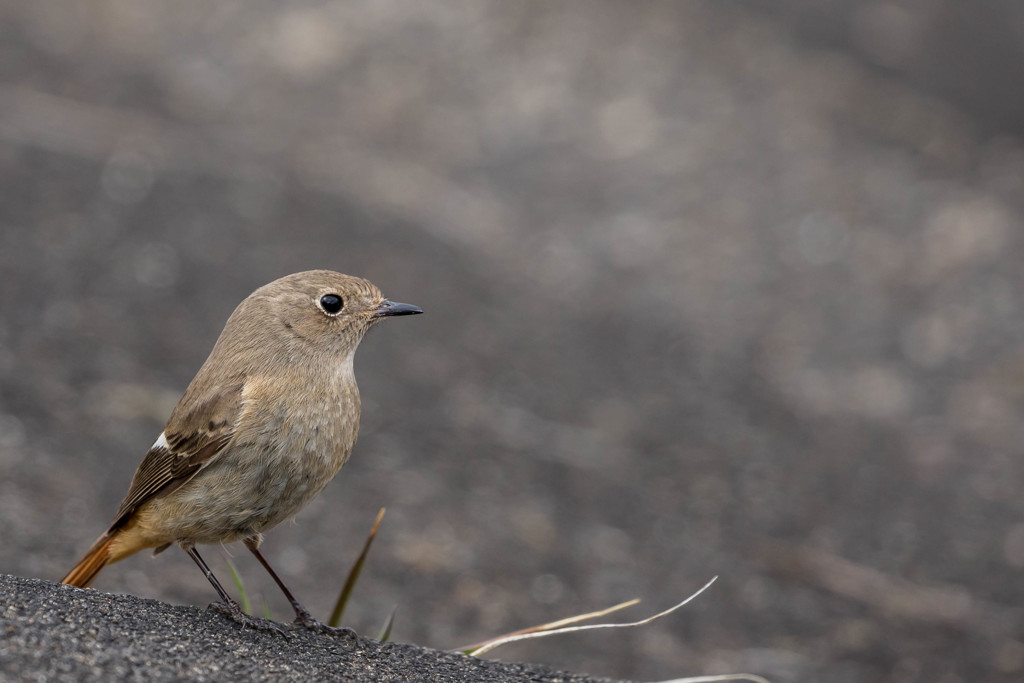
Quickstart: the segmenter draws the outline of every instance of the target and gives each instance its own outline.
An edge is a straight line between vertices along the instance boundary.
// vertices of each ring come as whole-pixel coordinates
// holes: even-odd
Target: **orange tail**
[[[104,567],[116,559],[111,557],[111,546],[116,538],[117,531],[112,532],[108,531],[99,538],[82,558],[61,581],[61,583],[84,588],[89,586]]]

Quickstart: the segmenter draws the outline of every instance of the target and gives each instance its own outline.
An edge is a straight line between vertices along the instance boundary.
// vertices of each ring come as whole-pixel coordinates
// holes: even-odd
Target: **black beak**
[[[377,308],[373,316],[375,318],[390,316],[398,316],[418,314],[423,313],[422,309],[416,306],[409,304],[393,302],[385,299]]]

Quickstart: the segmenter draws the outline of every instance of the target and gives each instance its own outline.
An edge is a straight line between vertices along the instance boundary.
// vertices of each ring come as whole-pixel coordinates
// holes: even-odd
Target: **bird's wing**
[[[243,404],[242,396],[244,380],[216,387],[195,401],[190,401],[191,408],[182,414],[176,408],[161,436],[146,455],[134,475],[129,490],[121,504],[111,528],[123,525],[141,504],[157,496],[167,494],[185,483],[216,456],[234,435]]]

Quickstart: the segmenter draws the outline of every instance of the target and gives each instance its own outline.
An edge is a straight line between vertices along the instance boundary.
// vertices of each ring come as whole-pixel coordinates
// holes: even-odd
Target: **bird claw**
[[[225,603],[224,601],[217,601],[209,605],[209,609],[229,617],[234,621],[244,627],[250,627],[256,630],[268,632],[287,637],[286,631],[279,625],[275,622],[250,615],[244,612],[238,604],[233,601]]]
[[[345,627],[332,627],[322,623],[317,620],[309,613],[305,611],[300,612],[298,610],[293,625],[304,627],[311,630],[335,636],[340,636],[348,638],[355,638],[357,634],[351,628]]]

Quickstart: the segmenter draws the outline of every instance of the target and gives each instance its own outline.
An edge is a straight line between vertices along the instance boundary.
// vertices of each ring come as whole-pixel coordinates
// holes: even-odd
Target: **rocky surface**
[[[229,619],[207,609],[171,606],[157,601],[71,588],[43,581],[0,575],[0,595],[4,596],[0,618],[0,679],[12,681],[299,681],[324,680],[375,683],[391,681],[445,681],[582,683],[603,680],[552,671],[536,665],[495,662],[403,644],[315,633],[304,628],[291,628],[283,635],[242,627]]]

